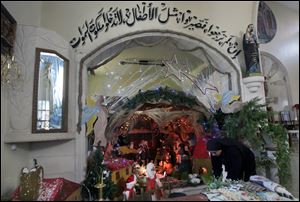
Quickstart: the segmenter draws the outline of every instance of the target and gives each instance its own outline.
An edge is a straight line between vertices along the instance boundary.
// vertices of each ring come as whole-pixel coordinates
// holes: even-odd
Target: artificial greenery
[[[103,189],[103,198],[106,199],[112,199],[114,198],[114,194],[117,188],[115,184],[112,183],[111,178],[111,173],[109,172],[108,171],[103,163],[103,153],[100,145],[98,145],[97,149],[92,153],[89,160],[88,161],[88,169],[85,180],[82,183],[82,189],[81,194],[83,199],[88,200],[94,200],[99,199],[99,189],[94,186],[101,181],[101,177],[104,176],[103,181],[105,185]],[[107,176],[101,174],[106,171],[106,172],[109,175]]]
[[[256,98],[244,104],[241,110],[235,113],[227,115],[226,119],[224,121],[224,125],[222,129],[224,130],[226,136],[232,138],[237,139],[241,141],[248,141],[253,149],[260,151],[264,151],[264,142],[261,136],[257,135],[262,127],[268,124],[268,112],[263,109],[264,105],[257,103],[260,101]]]
[[[276,124],[268,122],[268,117],[273,115],[263,109],[264,105],[259,104],[259,99],[255,98],[247,103],[245,103],[240,111],[232,114],[227,115],[224,124],[223,129],[225,136],[233,138],[250,144],[251,148],[259,152],[266,152],[265,146],[266,144],[261,134],[267,134],[271,138],[272,142],[276,147],[276,160],[275,164],[278,169],[278,174],[281,184],[286,185],[289,179],[290,175],[290,153],[288,143],[288,135],[286,129],[280,124]],[[269,159],[261,158],[256,162],[265,164],[272,161]]]
[[[83,199],[89,199],[87,200],[97,199],[98,197],[98,190],[95,186],[99,181],[104,170],[104,168],[102,164],[103,160],[103,157],[100,146],[98,146],[96,150],[91,154],[89,159],[88,160],[88,165],[86,177],[82,184],[81,194]]]
[[[214,116],[211,116],[209,120],[208,119],[208,123],[210,127],[211,128],[212,128],[214,123],[216,122],[218,125],[219,129],[221,129],[221,131],[224,125],[224,123],[226,119],[227,114],[223,113],[221,109],[218,109],[214,114]]]
[[[208,184],[207,185],[209,189],[217,189],[222,187],[226,185],[226,183],[222,181],[222,176],[221,176],[217,178],[214,176],[212,177],[212,181]]]
[[[214,177],[212,173],[213,172],[209,172],[205,174],[201,174],[200,177],[205,185],[208,185],[214,181]]]
[[[277,150],[275,154],[277,167],[278,167],[278,174],[280,181],[283,185],[287,185],[291,176],[290,175],[290,151],[289,147],[287,130],[280,124],[275,124],[271,123],[264,127],[263,130],[266,134],[269,134],[272,139],[273,143],[277,146]]]
[[[262,155],[256,157],[257,168],[261,169],[262,168],[273,167],[277,165],[275,164],[274,160],[267,156],[267,153],[265,152],[266,153],[262,153]]]
[[[186,105],[190,107],[197,105],[196,97],[191,95],[187,95],[183,92],[174,90],[167,87],[163,88],[161,87],[155,90],[149,90],[145,92],[139,91],[137,95],[130,100],[128,100],[126,104],[122,107],[125,109],[133,109],[139,105],[139,104],[143,104],[149,102],[159,102],[160,100],[164,100],[169,102],[173,105],[182,105],[182,104]]]

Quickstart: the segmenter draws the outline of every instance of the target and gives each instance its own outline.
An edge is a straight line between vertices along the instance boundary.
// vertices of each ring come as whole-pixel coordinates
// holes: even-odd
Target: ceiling
[[[286,7],[295,11],[299,12],[299,1],[274,1]]]
[[[137,47],[125,49],[122,53],[112,60],[94,71],[95,74],[89,77],[90,81],[96,85],[98,82],[97,92],[101,92],[106,95],[118,95],[122,94],[123,87],[128,86],[134,81],[139,80],[143,80],[150,84],[140,88],[143,90],[146,90],[154,86],[163,86],[168,85],[168,86],[177,90],[182,90],[182,87],[178,85],[178,83],[174,82],[173,77],[166,78],[164,72],[162,71],[160,66],[138,65],[134,65],[130,64],[121,65],[120,62],[129,59],[148,60],[161,61],[165,59],[170,60],[175,60],[175,56],[179,64],[187,64],[185,71],[189,72],[190,75],[197,76],[201,70],[207,67],[207,63],[205,63],[198,58],[189,53],[179,50],[169,46],[169,44],[163,44],[158,46],[148,47]],[[154,78],[150,78],[151,82],[147,79],[147,75],[151,74],[154,75],[154,72],[157,72],[160,71],[162,72]],[[95,92],[96,89],[90,89]],[[101,86],[99,84],[101,80]],[[91,95],[94,92],[90,92]]]

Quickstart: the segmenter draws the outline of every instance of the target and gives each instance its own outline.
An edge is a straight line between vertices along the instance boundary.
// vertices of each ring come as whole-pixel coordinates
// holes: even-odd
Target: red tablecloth
[[[49,179],[43,179],[42,183],[41,192],[41,193],[38,198],[37,201],[61,201],[65,200],[69,196],[76,190],[80,187],[80,184],[67,180],[63,178],[51,178]],[[19,193],[19,186],[13,194],[12,199],[13,200],[20,200]]]

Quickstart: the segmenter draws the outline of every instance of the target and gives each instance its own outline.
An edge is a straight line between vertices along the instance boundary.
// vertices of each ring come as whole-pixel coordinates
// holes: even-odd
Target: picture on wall
[[[260,1],[258,11],[257,26],[257,30],[258,42],[261,43],[267,43],[271,41],[274,37],[276,33],[277,28],[276,21],[275,17],[272,11],[268,6],[267,4],[262,1]]]

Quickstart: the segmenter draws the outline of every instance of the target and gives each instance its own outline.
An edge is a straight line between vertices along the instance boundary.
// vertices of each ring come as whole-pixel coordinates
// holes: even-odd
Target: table
[[[209,201],[207,197],[203,194],[197,194],[195,195],[191,195],[179,197],[169,198],[164,199],[164,201]]]
[[[207,190],[207,186],[203,184],[204,185],[193,186],[189,186],[178,188],[173,188],[171,191],[171,193],[183,193],[187,195],[196,195],[202,192]]]

